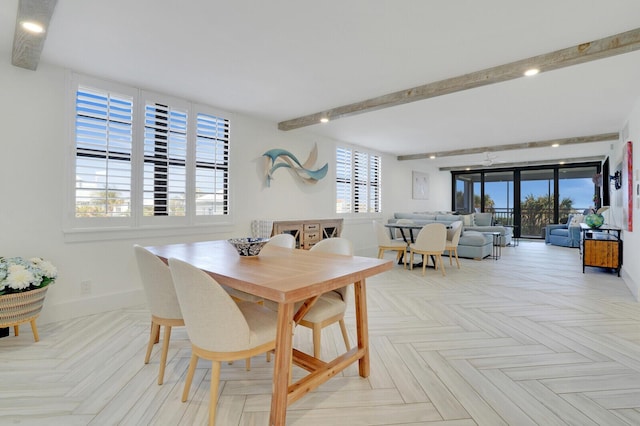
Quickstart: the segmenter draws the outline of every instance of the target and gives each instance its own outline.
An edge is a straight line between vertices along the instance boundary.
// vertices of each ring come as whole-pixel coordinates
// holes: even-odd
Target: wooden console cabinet
[[[283,221],[274,221],[272,235],[287,233],[293,235],[296,240],[296,248],[309,249],[319,241],[326,238],[339,237],[342,229],[343,219],[322,219],[320,220],[305,220]]]
[[[587,229],[583,227],[582,243],[583,272],[584,274],[586,266],[609,268],[615,270],[619,277],[622,263],[622,241],[620,238],[620,230],[616,228],[609,228],[593,231]]]

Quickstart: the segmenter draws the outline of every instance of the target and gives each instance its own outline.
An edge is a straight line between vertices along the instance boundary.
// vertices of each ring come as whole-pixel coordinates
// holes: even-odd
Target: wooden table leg
[[[364,353],[363,357],[359,359],[359,375],[362,377],[368,377],[370,373],[369,337],[368,336],[368,320],[366,296],[366,284],[364,279],[355,283],[354,282],[355,307],[357,334],[357,343],[359,349],[364,349]]]
[[[294,303],[280,303],[278,310],[278,319],[274,367],[274,373],[272,389],[272,396],[270,418],[270,426],[284,426],[286,421],[286,414],[288,398],[288,389],[290,382],[290,372],[292,361],[292,352]]]

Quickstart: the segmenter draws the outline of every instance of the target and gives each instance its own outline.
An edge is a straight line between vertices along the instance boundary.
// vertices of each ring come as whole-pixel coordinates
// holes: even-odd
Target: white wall
[[[229,226],[207,229],[202,234],[160,237],[141,233],[122,239],[104,239],[100,241],[70,242],[63,233],[63,207],[65,184],[65,155],[72,155],[66,135],[65,94],[66,70],[41,63],[37,72],[27,71],[2,62],[0,66],[0,92],[5,100],[0,105],[0,122],[3,133],[0,139],[0,256],[41,256],[50,260],[59,268],[59,279],[50,289],[39,322],[44,323],[145,303],[131,249],[133,244],[151,245],[212,239],[221,239],[249,234],[251,220],[261,218],[273,219],[328,218],[335,217],[334,182],[333,164],[336,141],[316,136],[311,130],[286,132],[278,131],[275,124],[235,114],[232,118],[232,147],[231,168],[233,223]],[[438,171],[430,160],[396,161],[394,157],[385,155],[382,166],[382,214],[364,217],[345,217],[343,236],[353,241],[356,254],[374,256],[376,243],[371,228],[371,219],[385,220],[397,211],[450,210],[451,173]],[[285,148],[305,160],[314,143],[319,143],[319,164],[330,163],[328,176],[315,185],[305,185],[284,169],[278,170],[270,188],[266,188],[263,176],[263,153],[270,148]],[[636,232],[624,234],[625,261],[622,274],[634,293],[638,294],[640,265],[631,261],[631,253],[637,253],[640,246],[640,218],[634,209]],[[412,174],[414,170],[430,174],[430,200],[412,200]],[[640,102],[630,114],[628,127],[630,140],[640,141]],[[92,281],[91,295],[80,295],[81,281]],[[621,146],[611,152],[613,167],[620,160],[613,155],[621,155]],[[640,167],[637,145],[634,161]]]
[[[622,276],[630,290],[638,301],[640,301],[640,264],[637,260],[640,249],[640,206],[638,202],[638,185],[640,185],[640,144],[640,100],[639,98],[631,112],[627,123],[621,131],[621,139],[610,154],[610,168],[613,174],[617,165],[623,160],[623,148],[627,141],[633,141],[633,182],[634,194],[633,198],[634,206],[632,211],[633,217],[633,232],[623,231],[623,259]],[[616,205],[616,192],[611,192],[611,202],[613,206],[613,219],[615,225],[624,228],[622,208]],[[626,167],[623,163],[623,173],[626,172]],[[627,190],[622,188],[618,191]]]
[[[0,256],[40,256],[50,260],[59,268],[59,279],[48,291],[47,299],[39,322],[44,323],[144,303],[144,299],[132,253],[132,244],[151,245],[211,239],[222,239],[249,234],[251,220],[261,218],[276,219],[335,218],[334,179],[333,165],[336,141],[321,138],[308,131],[280,132],[275,124],[237,115],[232,116],[232,146],[231,169],[233,222],[230,226],[207,229],[203,234],[162,237],[140,233],[125,239],[104,239],[100,241],[70,242],[63,233],[63,209],[65,182],[65,156],[71,153],[66,135],[68,118],[65,114],[65,69],[41,63],[36,72],[20,69],[3,62],[0,66],[0,88],[4,101],[0,105],[0,120],[2,131],[0,138]],[[449,209],[450,173],[441,173],[424,162],[397,162],[393,156],[383,156],[383,214],[373,216],[384,220],[395,211]],[[315,185],[305,185],[284,169],[278,170],[269,189],[264,185],[262,153],[271,148],[287,149],[304,161],[316,141],[319,149],[318,164],[330,163],[328,176]],[[374,255],[376,245],[371,229],[371,217],[363,218],[346,218],[343,236],[352,239],[357,255]],[[431,199],[427,201],[411,200],[411,170],[429,172],[431,176]],[[91,295],[80,295],[81,281],[92,281]],[[217,107],[213,98],[210,105]]]

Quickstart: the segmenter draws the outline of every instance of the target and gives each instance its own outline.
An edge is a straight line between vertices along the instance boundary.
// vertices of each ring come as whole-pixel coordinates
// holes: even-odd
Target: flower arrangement
[[[26,259],[19,257],[6,258],[0,257],[0,296],[7,294],[19,293],[45,287],[54,282],[57,276],[57,269],[48,261],[41,258],[36,258]]]

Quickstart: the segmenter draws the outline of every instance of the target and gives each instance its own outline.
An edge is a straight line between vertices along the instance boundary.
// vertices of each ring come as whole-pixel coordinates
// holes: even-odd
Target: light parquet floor
[[[356,367],[350,368],[292,405],[288,411],[288,425],[611,425],[640,425],[640,308],[621,279],[611,272],[590,268],[583,275],[578,250],[522,241],[520,246],[503,248],[501,260],[462,260],[461,270],[449,266],[446,257],[447,277],[430,269],[423,278],[420,270],[403,270],[401,266],[368,281],[369,318],[372,361],[370,378],[359,378]],[[142,364],[149,331],[149,314],[144,306],[39,326],[40,342],[34,343],[29,327],[22,327],[20,337],[0,338],[0,425],[190,425],[206,423],[210,374],[209,363],[200,362],[188,402],[179,402],[190,355],[186,331],[174,328],[164,385],[156,385],[160,348],[155,349],[150,365]],[[243,362],[222,366],[217,425],[268,425],[272,368],[263,356],[252,359],[252,370],[246,373]],[[338,326],[325,328],[323,354],[328,359],[344,348]],[[311,352],[310,330],[300,327],[294,337],[297,346]],[[354,342],[354,318],[352,309],[347,314],[347,324]]]

